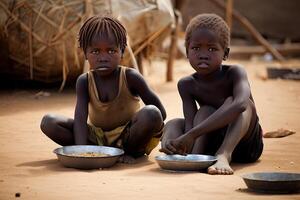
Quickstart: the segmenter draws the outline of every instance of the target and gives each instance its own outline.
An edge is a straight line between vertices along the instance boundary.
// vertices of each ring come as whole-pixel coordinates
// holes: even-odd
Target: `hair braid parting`
[[[127,45],[127,35],[126,30],[122,24],[116,19],[112,17],[105,16],[101,16],[97,15],[90,18],[85,21],[81,27],[79,31],[78,37],[79,47],[83,49],[84,53],[86,53],[87,48],[92,42],[92,41],[95,37],[112,34],[114,36],[116,43],[119,47],[123,54]]]

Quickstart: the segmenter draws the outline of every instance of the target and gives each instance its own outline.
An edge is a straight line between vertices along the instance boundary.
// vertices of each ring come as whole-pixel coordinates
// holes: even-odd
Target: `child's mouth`
[[[109,69],[109,67],[103,66],[99,67],[97,67],[97,70],[104,71]]]
[[[197,66],[197,67],[202,68],[208,68],[210,66],[206,63],[199,63]]]

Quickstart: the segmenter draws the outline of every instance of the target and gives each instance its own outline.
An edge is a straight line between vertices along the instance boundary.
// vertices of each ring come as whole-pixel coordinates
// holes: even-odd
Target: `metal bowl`
[[[85,145],[75,145],[73,146],[66,146],[59,148],[58,148],[53,151],[57,156],[59,161],[66,167],[76,168],[81,169],[90,169],[105,168],[113,166],[118,160],[120,156],[124,154],[124,150],[112,147],[103,146]],[[99,157],[95,156],[91,157],[87,156],[82,156],[78,155],[83,153],[96,153],[107,154],[107,156],[101,156]]]
[[[242,175],[242,177],[246,184],[249,189],[259,192],[276,193],[291,193],[300,192],[300,173],[295,173],[273,172],[261,172],[259,173],[251,173]]]
[[[215,156],[196,154],[189,154],[185,156],[175,154],[177,155],[160,155],[155,157],[156,160],[161,168],[165,170],[186,171],[197,171],[202,170],[207,168],[213,164],[218,160]]]

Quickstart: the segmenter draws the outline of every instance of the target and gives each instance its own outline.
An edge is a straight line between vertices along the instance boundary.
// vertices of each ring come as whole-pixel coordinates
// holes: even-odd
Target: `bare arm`
[[[235,120],[242,112],[246,110],[247,106],[250,101],[250,88],[245,70],[239,67],[233,67],[229,73],[230,78],[233,82],[233,93],[232,97],[229,97],[225,100],[226,104],[224,104],[219,108],[209,117],[201,123],[196,126],[186,133],[194,138],[196,138],[208,132],[218,129],[227,125]]]
[[[83,74],[78,77],[76,84],[76,104],[74,116],[74,123],[73,127],[75,142],[76,145],[84,145],[88,143],[88,128],[87,124],[88,110],[88,103],[89,99],[88,92],[88,81],[87,74]]]
[[[178,83],[177,85],[180,96],[182,100],[183,107],[183,111],[185,122],[185,133],[191,129],[193,128],[193,122],[195,115],[197,111],[197,106],[195,101],[192,97],[191,92],[188,90],[191,88],[191,84],[188,83],[191,81],[188,77],[187,78],[181,79]]]
[[[160,111],[162,115],[163,120],[165,120],[166,116],[166,112],[164,107],[158,97],[149,87],[141,74],[136,71],[136,70],[130,68],[126,70],[126,77],[129,88],[133,95],[135,95],[140,96],[143,101],[145,105],[153,105],[157,107]]]

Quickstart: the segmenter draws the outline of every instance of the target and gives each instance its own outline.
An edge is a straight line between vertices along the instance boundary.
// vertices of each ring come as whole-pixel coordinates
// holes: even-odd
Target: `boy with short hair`
[[[241,162],[254,162],[259,158],[263,150],[262,131],[256,111],[247,76],[245,71],[242,67],[230,65],[222,65],[222,60],[228,59],[230,34],[228,26],[222,18],[214,14],[200,14],[192,19],[187,27],[185,41],[187,57],[191,65],[196,72],[189,76],[182,78],[178,83],[178,88],[183,104],[184,119],[173,119],[166,124],[162,142],[162,147],[161,151],[170,154],[187,154],[191,153],[216,155],[218,161],[207,169],[209,174],[233,174],[233,170],[230,166],[230,161]]]

